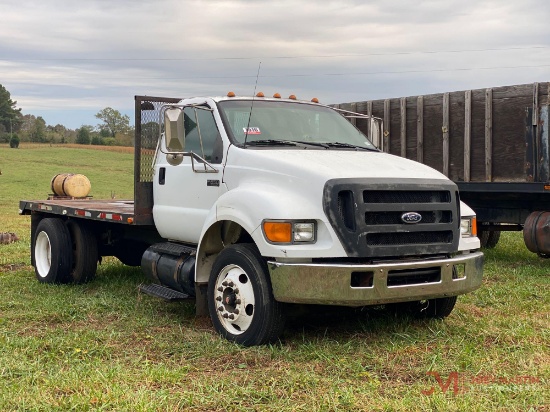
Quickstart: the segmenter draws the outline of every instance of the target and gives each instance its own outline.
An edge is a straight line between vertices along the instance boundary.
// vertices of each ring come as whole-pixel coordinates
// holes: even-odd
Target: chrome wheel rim
[[[250,278],[246,272],[238,265],[228,265],[221,270],[216,280],[214,296],[217,316],[225,330],[235,335],[243,334],[250,326],[254,317],[255,307],[255,296]]]

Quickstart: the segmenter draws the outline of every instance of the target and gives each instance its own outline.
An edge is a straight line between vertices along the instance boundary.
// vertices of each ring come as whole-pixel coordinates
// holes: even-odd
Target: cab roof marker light
[[[315,97],[311,99],[311,102],[315,103],[319,103],[319,102],[318,98]]]
[[[273,96],[273,98],[281,98],[281,95],[279,93],[275,93]]]
[[[235,97],[235,93],[231,91],[227,93],[227,97],[231,97],[229,98]]]
[[[292,93],[289,97],[289,99],[293,100],[297,100],[296,96],[293,94]]]
[[[262,98],[260,97],[265,97],[263,92],[259,92],[256,94],[256,97]]]

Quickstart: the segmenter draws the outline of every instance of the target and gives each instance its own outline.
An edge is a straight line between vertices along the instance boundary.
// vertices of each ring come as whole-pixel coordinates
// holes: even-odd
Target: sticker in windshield
[[[243,128],[244,133],[250,135],[260,135],[261,133],[260,128],[258,127],[250,127],[246,128],[247,127]]]

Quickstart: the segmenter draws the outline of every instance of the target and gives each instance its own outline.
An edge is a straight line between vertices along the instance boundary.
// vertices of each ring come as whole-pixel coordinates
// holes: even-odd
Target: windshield
[[[288,142],[309,144],[313,147],[336,147],[340,148],[355,147],[376,150],[375,146],[357,129],[339,113],[327,107],[317,105],[294,102],[257,100],[253,102],[252,114],[249,119],[252,101],[232,100],[219,102],[219,106],[222,117],[231,134],[234,141],[239,144],[244,144],[246,135],[246,143],[254,146],[256,142],[272,144]],[[279,146],[288,147],[285,143]]]

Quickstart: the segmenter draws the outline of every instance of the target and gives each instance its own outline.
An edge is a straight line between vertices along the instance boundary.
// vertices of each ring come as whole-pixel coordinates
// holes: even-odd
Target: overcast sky
[[[550,0],[441,0],[421,1],[398,0],[334,1],[312,0],[131,0],[0,0],[0,81],[25,114],[41,115],[51,126],[59,123],[71,128],[99,124],[94,114],[106,107],[112,107],[133,117],[133,95],[184,97],[203,95],[224,95],[230,90],[240,95],[252,95],[261,61],[257,90],[269,95],[279,91],[284,97],[291,93],[305,99],[317,97],[324,103],[337,103],[536,82],[550,81]]]

